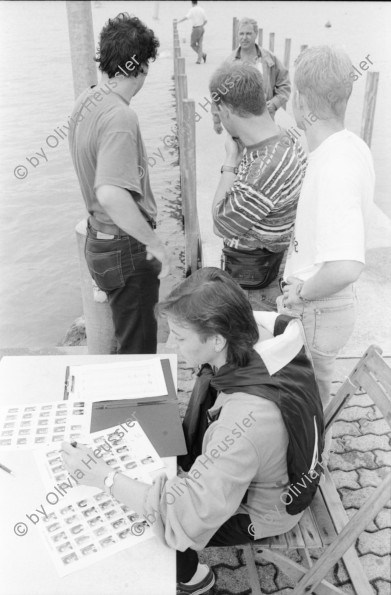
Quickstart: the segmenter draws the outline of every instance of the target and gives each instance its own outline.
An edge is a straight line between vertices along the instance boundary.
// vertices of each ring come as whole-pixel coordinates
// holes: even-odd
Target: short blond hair
[[[294,84],[298,92],[306,98],[308,106],[313,114],[320,119],[326,119],[333,117],[343,118],[346,110],[347,103],[352,91],[352,63],[346,52],[342,49],[323,45],[305,49],[298,57],[295,62]]]

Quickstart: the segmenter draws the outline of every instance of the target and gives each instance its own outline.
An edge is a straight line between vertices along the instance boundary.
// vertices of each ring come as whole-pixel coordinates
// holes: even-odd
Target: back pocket
[[[121,266],[121,251],[119,250],[103,253],[96,253],[86,250],[85,254],[87,263],[90,273],[98,287],[103,291],[111,291],[125,286],[125,283]]]

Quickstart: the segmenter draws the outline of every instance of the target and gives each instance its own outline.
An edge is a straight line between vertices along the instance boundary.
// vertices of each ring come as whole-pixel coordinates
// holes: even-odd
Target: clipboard
[[[93,402],[90,431],[93,432],[103,430],[124,423],[129,419],[138,421],[156,450],[161,457],[178,456],[187,453],[186,445],[179,413],[178,401],[172,376],[170,363],[169,359],[160,359],[168,394],[156,397],[147,397],[140,400],[135,399],[117,400]],[[64,399],[67,400],[69,396],[69,368],[67,367],[65,379]]]

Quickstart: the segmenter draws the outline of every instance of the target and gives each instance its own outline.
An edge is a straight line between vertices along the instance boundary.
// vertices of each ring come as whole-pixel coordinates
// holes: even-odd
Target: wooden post
[[[284,61],[284,66],[289,70],[290,59],[291,45],[291,39],[286,38],[285,41]]]
[[[184,137],[185,133],[184,114],[183,101],[188,98],[187,76],[183,74],[178,74],[178,103],[177,120],[178,142],[179,162],[180,172],[181,188],[184,188],[186,182],[185,179],[185,167],[186,161]],[[187,200],[187,196],[182,194],[182,210],[183,224],[185,227],[185,222],[187,218],[188,209]]]
[[[269,36],[269,50],[272,52],[274,52],[275,38],[275,33],[270,33]]]
[[[191,99],[185,99],[183,102],[183,138],[184,150],[183,157],[185,161],[184,172],[184,182],[182,185],[182,196],[187,206],[187,210],[185,222],[185,272],[186,276],[197,270],[198,264],[199,242],[199,228],[196,199],[196,159],[195,116],[195,102]]]
[[[259,29],[258,32],[258,46],[261,47],[262,47],[263,41],[263,29]]]
[[[157,0],[155,0],[154,4],[153,19],[155,20],[159,20],[159,1]]]
[[[81,1],[71,0],[67,0],[66,4],[70,47],[75,98],[77,98],[86,88],[97,84],[97,67],[94,61],[95,49],[92,17],[91,2],[85,0]]]
[[[368,72],[367,75],[362,119],[361,132],[361,137],[370,147],[371,141],[373,129],[377,94],[379,78],[379,72]]]
[[[95,287],[86,262],[84,254],[84,249],[86,238],[87,221],[83,220],[75,228],[76,235],[80,268],[81,291],[82,297],[83,311],[85,316],[88,354],[111,354],[116,353],[117,343],[115,338],[111,312],[105,293],[100,291]]]
[[[239,21],[237,17],[234,17],[233,20],[233,24],[232,43],[232,50],[236,49],[238,46],[238,35]]]

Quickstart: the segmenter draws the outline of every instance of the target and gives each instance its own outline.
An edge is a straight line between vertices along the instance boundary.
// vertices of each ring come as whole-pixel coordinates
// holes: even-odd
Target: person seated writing
[[[213,572],[207,565],[199,563],[197,551],[206,547],[236,545],[287,532],[293,528],[312,499],[319,481],[324,428],[322,407],[311,364],[304,350],[300,321],[271,312],[256,312],[258,324],[243,290],[222,270],[212,267],[199,270],[179,285],[157,308],[160,315],[166,317],[181,354],[191,365],[200,367],[183,424],[188,453],[178,459],[187,476],[168,479],[163,473],[150,485],[132,479],[119,472],[115,474],[111,490],[113,496],[148,519],[164,543],[177,551],[177,571],[178,593],[206,593],[216,581]],[[85,475],[82,482],[102,489],[111,468],[100,459]],[[90,449],[63,443],[63,460],[70,472],[77,468]],[[299,478],[306,487],[296,490],[292,489]],[[259,342],[259,326],[265,339]]]

